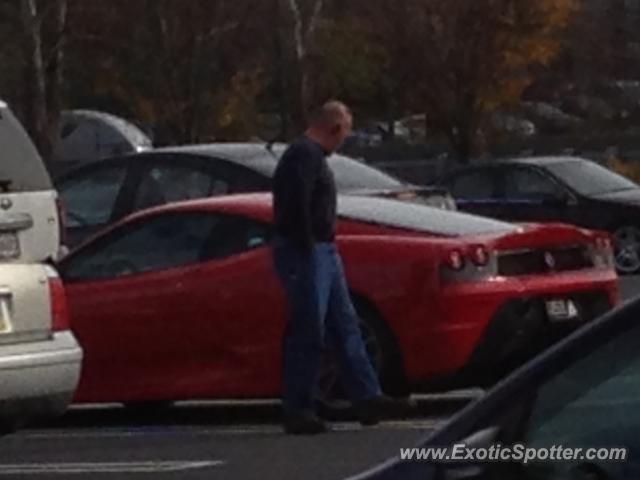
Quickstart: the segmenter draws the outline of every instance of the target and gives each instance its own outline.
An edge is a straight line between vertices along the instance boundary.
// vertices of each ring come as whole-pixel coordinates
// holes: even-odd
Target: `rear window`
[[[9,192],[17,192],[51,190],[52,186],[51,180],[42,160],[29,137],[19,122],[4,103],[0,102],[0,144],[2,148],[0,155],[0,183],[7,188]]]
[[[392,227],[406,229],[438,235],[454,237],[467,235],[505,233],[516,231],[518,227],[511,224],[473,215],[394,200],[369,197],[354,197],[344,196],[339,199],[338,210],[341,217],[347,219],[369,223],[374,223]]]
[[[404,186],[404,182],[383,171],[346,156],[337,154],[333,154],[328,157],[328,163],[334,175],[337,189],[341,192],[346,192],[356,190],[394,190]],[[274,155],[270,156],[268,164],[260,164],[259,170],[270,177],[274,174],[278,159],[281,157],[285,150],[284,146],[280,145],[273,148]]]
[[[337,188],[340,191],[345,191],[361,189],[377,189],[381,190],[396,189],[404,185],[401,181],[375,168],[368,166],[350,158],[338,155],[333,155],[328,158],[328,162],[334,174]]]
[[[579,193],[586,196],[603,194],[628,190],[636,190],[639,186],[627,178],[589,160],[576,159],[568,161],[553,163],[546,166],[551,172],[562,180],[573,189]]]

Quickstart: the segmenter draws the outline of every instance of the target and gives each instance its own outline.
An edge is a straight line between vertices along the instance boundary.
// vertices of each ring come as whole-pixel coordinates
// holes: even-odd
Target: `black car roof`
[[[148,152],[143,153],[142,156],[160,153],[177,153],[198,155],[203,157],[207,157],[223,159],[237,164],[246,166],[265,174],[271,175],[275,169],[279,158],[285,150],[285,144],[275,144],[268,148],[267,144],[263,143],[213,143],[207,144],[165,147],[157,148]]]
[[[544,166],[574,161],[589,161],[580,157],[568,156],[536,156],[534,157],[518,157],[494,159],[485,161],[474,162],[459,168],[459,170],[463,170],[481,167],[490,166],[515,165],[525,165]]]
[[[542,166],[555,164],[559,163],[563,163],[569,161],[585,161],[585,159],[579,157],[567,156],[541,156],[537,157],[522,157],[516,158],[502,159],[497,161],[498,163],[513,164],[518,164],[531,165]]]
[[[467,165],[457,166],[444,173],[438,180],[439,182],[449,178],[453,175],[487,167],[497,167],[513,165],[522,165],[542,167],[561,163],[577,161],[590,161],[580,157],[570,156],[534,156],[530,157],[517,157],[494,159],[483,161],[472,162]]]
[[[118,157],[113,157],[73,167],[56,176],[56,182],[64,181],[82,171],[93,168],[97,165],[103,165],[111,163],[130,162],[152,158],[157,155],[164,155],[179,154],[195,156],[206,159],[220,159],[236,165],[250,169],[268,178],[273,177],[278,161],[286,149],[287,145],[283,143],[268,145],[264,143],[247,143],[216,143],[180,146],[163,147]],[[354,158],[339,154],[334,154],[329,157],[330,164],[341,165],[344,174],[351,169],[355,179],[369,171],[368,179],[350,184],[349,175],[337,180],[339,185],[342,182],[342,189],[355,190],[393,190],[410,186],[405,182],[384,171],[380,170]]]

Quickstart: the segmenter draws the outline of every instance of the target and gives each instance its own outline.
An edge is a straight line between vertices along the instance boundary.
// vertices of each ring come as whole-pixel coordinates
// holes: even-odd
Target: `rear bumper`
[[[589,322],[601,316],[614,306],[606,291],[591,291],[561,296],[574,302],[579,312],[579,318],[565,321],[555,322],[549,320],[546,312],[545,297],[524,298],[511,300],[505,303],[493,317],[490,324],[463,369],[467,382],[490,382],[503,375]]]
[[[617,275],[612,271],[594,271],[523,278],[496,279],[497,281],[450,285],[443,288],[437,318],[430,318],[417,336],[407,343],[411,348],[405,356],[405,368],[409,382],[419,385],[441,378],[451,377],[467,370],[476,374],[487,371],[507,360],[517,358],[521,361],[532,356],[559,339],[605,312],[619,301]],[[546,318],[545,299],[575,299],[582,315],[578,321],[553,324]]]
[[[82,358],[82,351],[71,332],[55,333],[51,340],[14,345],[0,346],[0,421],[5,422],[18,423],[60,415],[64,412],[71,400],[79,380]]]

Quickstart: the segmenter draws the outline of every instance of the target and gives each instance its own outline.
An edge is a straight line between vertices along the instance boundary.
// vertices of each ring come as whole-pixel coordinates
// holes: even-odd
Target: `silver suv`
[[[58,256],[61,242],[60,217],[56,193],[43,163],[27,134],[4,102],[0,102],[0,216],[0,431],[10,430],[33,420],[60,414],[66,409],[74,394],[80,374],[82,352],[70,329],[64,286],[52,265]]]

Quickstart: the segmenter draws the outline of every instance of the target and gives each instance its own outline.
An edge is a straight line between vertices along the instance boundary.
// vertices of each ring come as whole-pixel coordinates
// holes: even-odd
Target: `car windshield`
[[[546,168],[577,192],[583,195],[589,196],[634,189],[638,188],[637,184],[626,178],[610,170],[591,161],[583,160],[572,160],[550,164]]]
[[[504,233],[516,231],[519,227],[515,225],[478,216],[445,210],[422,205],[381,198],[344,196],[339,199],[338,210],[340,217],[363,222],[380,224],[392,227],[411,230],[445,236],[455,237],[468,235]]]

